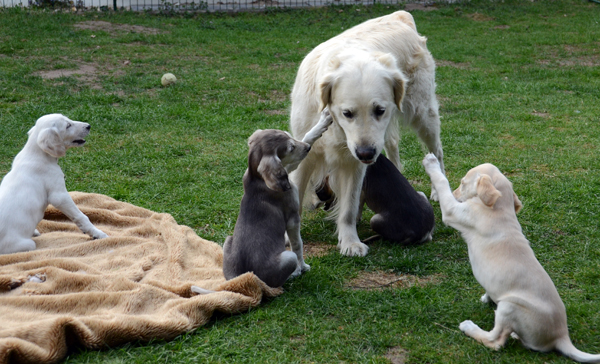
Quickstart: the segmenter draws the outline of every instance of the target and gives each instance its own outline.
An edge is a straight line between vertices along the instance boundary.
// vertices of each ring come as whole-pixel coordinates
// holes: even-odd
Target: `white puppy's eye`
[[[381,116],[385,113],[386,109],[384,107],[380,106],[379,106],[374,109],[374,114],[379,117],[380,116]]]
[[[70,128],[72,125],[71,123],[67,123],[66,129]]]
[[[352,112],[348,110],[344,110],[342,113],[345,117],[349,119],[353,118],[353,114]]]

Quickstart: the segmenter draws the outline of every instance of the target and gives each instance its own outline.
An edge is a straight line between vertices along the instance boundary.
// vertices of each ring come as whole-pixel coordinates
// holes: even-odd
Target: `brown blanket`
[[[216,244],[198,237],[191,228],[178,225],[170,215],[157,213],[101,195],[72,192],[71,196],[82,211],[100,229],[110,236],[106,239],[92,240],[56,209],[50,205],[37,229],[43,234],[35,238],[37,249],[31,252],[5,255],[0,255],[0,363],[56,363],[66,356],[69,347],[80,346],[92,349],[100,349],[135,340],[170,339],[205,324],[214,312],[235,313],[242,312],[258,305],[263,296],[274,296],[281,293],[281,289],[271,289],[250,272],[226,283],[222,271],[222,248]],[[191,285],[219,291],[208,295],[193,295],[190,289]]]

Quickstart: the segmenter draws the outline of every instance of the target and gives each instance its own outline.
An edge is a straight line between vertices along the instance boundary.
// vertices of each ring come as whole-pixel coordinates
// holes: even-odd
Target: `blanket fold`
[[[107,239],[93,240],[83,233],[56,208],[50,205],[38,227],[41,235],[34,238],[38,249],[34,251],[0,256],[0,363],[55,363],[64,358],[70,348],[77,346],[93,349],[101,349],[137,340],[164,339],[168,340],[204,325],[215,311],[226,313],[240,313],[258,305],[264,297],[273,297],[281,293],[281,289],[270,288],[251,272],[225,282],[222,271],[222,249],[218,244],[202,239],[190,227],[178,225],[170,214],[157,213],[101,195],[71,192],[72,199],[97,227],[109,235]],[[218,292],[205,295],[195,295],[189,288],[193,285]]]

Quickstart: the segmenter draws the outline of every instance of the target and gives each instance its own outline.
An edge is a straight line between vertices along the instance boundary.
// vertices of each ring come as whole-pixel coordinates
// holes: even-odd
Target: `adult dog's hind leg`
[[[506,341],[513,331],[511,325],[513,308],[512,303],[500,302],[496,311],[495,318],[495,325],[493,329],[488,332],[480,328],[470,320],[463,321],[459,326],[460,330],[469,336],[482,343],[486,346],[495,350],[498,350],[503,347]]]

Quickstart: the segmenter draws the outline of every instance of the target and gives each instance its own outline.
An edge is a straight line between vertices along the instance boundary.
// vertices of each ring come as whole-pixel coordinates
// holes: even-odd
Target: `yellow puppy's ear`
[[[498,198],[502,196],[501,192],[494,187],[492,180],[490,176],[485,174],[481,174],[477,182],[477,195],[482,201],[485,205],[489,207],[493,207],[496,202]]]
[[[513,192],[514,205],[515,209],[515,213],[519,213],[523,206],[522,202],[519,199],[517,195]]]

